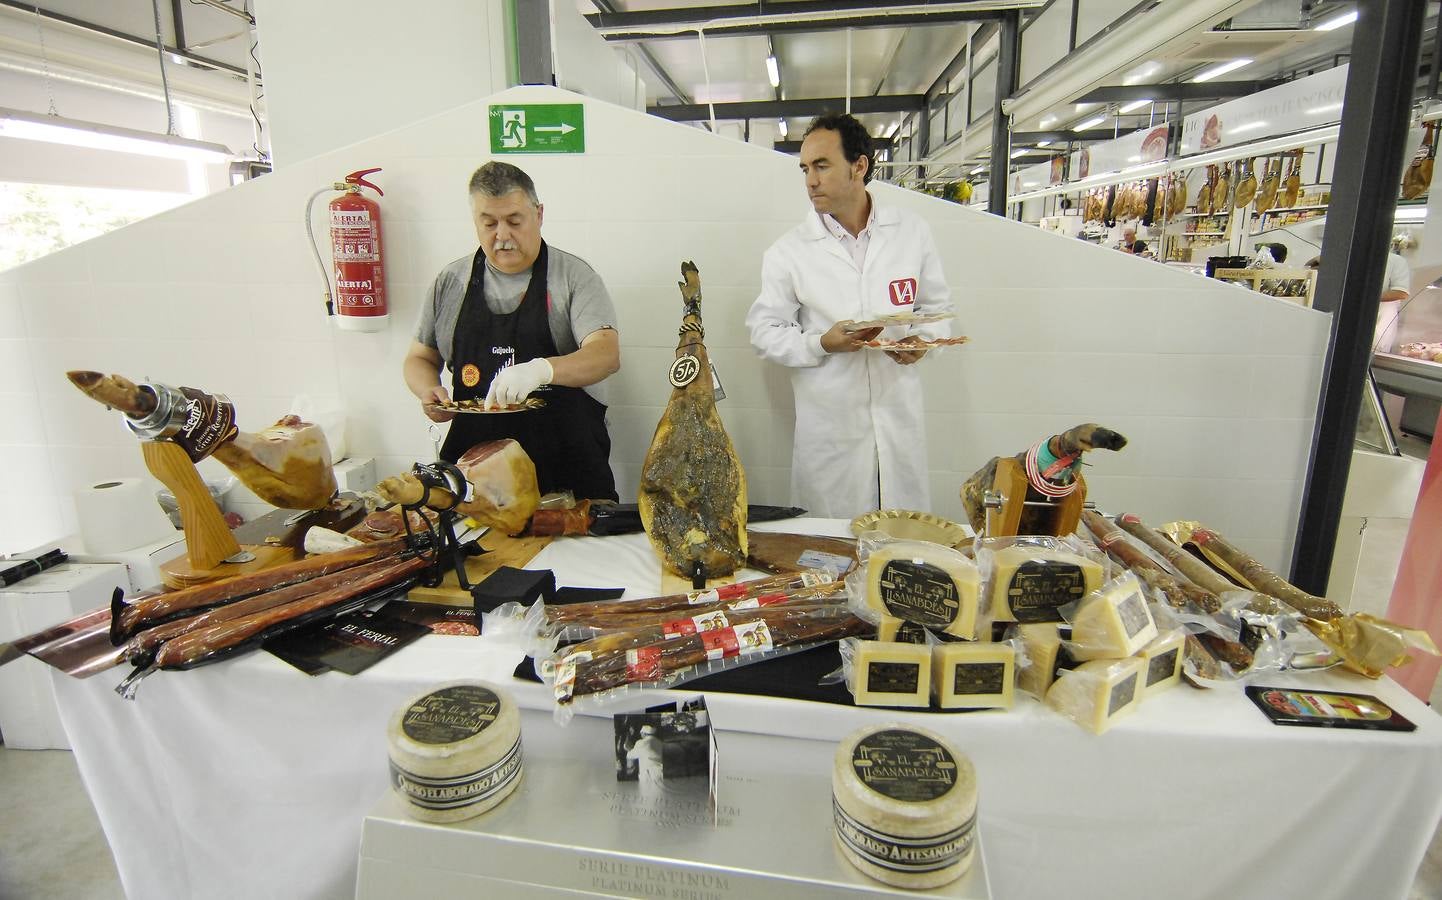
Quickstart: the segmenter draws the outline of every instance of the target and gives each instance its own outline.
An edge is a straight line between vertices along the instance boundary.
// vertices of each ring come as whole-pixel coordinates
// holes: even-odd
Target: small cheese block
[[[882,615],[878,624],[877,640],[884,642],[894,642],[920,644],[928,643],[926,628],[922,626],[888,615]]]
[[[1072,653],[1078,660],[1118,659],[1133,655],[1157,636],[1157,629],[1138,580],[1128,573],[1086,596],[1077,608],[1072,621]]]
[[[1008,708],[1012,706],[1015,682],[1015,650],[1010,643],[972,643],[958,642],[932,646],[932,696],[937,706],[944,709],[967,708]]]
[[[1018,635],[1022,642],[1024,659],[1018,663],[1018,687],[1040,700],[1044,698],[1059,673],[1076,667],[1078,662],[1069,651],[1067,642],[1071,637],[1070,627],[1049,623],[1033,623],[1018,625]]]
[[[1181,629],[1174,629],[1156,638],[1137,654],[1145,663],[1145,675],[1142,686],[1144,699],[1177,685],[1181,678],[1185,648],[1185,632]]]
[[[969,759],[936,733],[919,726],[870,725],[847,736],[837,748],[833,773],[833,820],[837,842],[842,854],[863,873],[889,885],[918,889],[938,887],[959,878],[971,865],[974,854],[977,793],[975,769]]]
[[[392,716],[388,732],[392,789],[405,801],[409,815],[422,821],[447,823],[472,818],[494,807],[512,793],[521,781],[522,755],[519,709],[502,689],[481,682],[458,682],[431,689],[411,699]]]
[[[876,612],[925,626],[950,635],[971,640],[976,639],[981,576],[975,563],[954,549],[923,541],[895,541],[881,546],[871,553],[868,560],[866,603]]]
[[[1145,663],[1139,656],[1120,660],[1098,660],[1082,663],[1075,669],[1061,673],[1046,695],[1046,704],[1095,734],[1100,734],[1107,730],[1115,720],[1132,711],[1142,698],[1141,687],[1145,674]]]
[[[927,644],[898,643],[877,641],[857,641],[851,661],[851,676],[848,685],[857,706],[929,707],[930,703],[931,650]]]
[[[992,615],[995,620],[1028,623],[1064,621],[1058,607],[1079,600],[1102,585],[1104,572],[1101,564],[1080,554],[1022,545],[1006,547],[992,551],[993,566],[990,591]]]

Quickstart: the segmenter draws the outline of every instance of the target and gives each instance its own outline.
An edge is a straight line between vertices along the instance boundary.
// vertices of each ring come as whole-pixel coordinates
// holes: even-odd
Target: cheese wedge
[[[926,629],[922,626],[888,615],[882,615],[878,624],[877,640],[884,642],[894,642],[920,644],[928,643]]]
[[[1157,637],[1157,629],[1138,580],[1130,572],[1086,596],[1077,608],[1072,621],[1072,653],[1078,660],[1117,659],[1133,655]]]
[[[848,685],[857,706],[929,707],[930,703],[931,651],[927,644],[900,643],[876,641],[856,641],[851,662],[851,676]]]
[[[1158,637],[1147,645],[1137,655],[1145,662],[1145,675],[1142,686],[1144,700],[1152,696],[1174,686],[1180,682],[1185,652],[1185,632],[1181,629],[1174,629]]]
[[[870,725],[846,737],[836,749],[833,774],[833,820],[837,844],[843,855],[864,874],[889,885],[917,889],[938,887],[958,879],[970,866],[974,857],[977,793],[975,769],[969,759],[934,732],[917,726]]]
[[[866,603],[877,612],[970,640],[976,639],[980,591],[980,573],[975,563],[954,549],[923,541],[895,541],[884,545],[873,551],[868,558]]]
[[[519,711],[509,696],[499,688],[482,682],[462,682],[431,689],[411,699],[392,716],[388,731],[391,784],[413,818],[430,822],[451,823],[474,817],[496,806],[516,789],[522,777],[522,755]]]
[[[989,596],[994,620],[1028,623],[1064,621],[1058,607],[1078,600],[1101,587],[1104,574],[1103,566],[1098,562],[1076,553],[1025,546],[1011,546],[992,551],[992,567]]]
[[[957,642],[932,646],[932,667],[931,690],[933,702],[942,709],[969,708],[998,708],[1009,709],[1012,705],[1015,686],[1015,650],[1010,643],[973,643]]]
[[[1131,712],[1141,700],[1141,686],[1145,676],[1143,660],[1138,656],[1120,660],[1097,660],[1083,663],[1075,669],[1061,673],[1046,695],[1046,704],[1095,734],[1102,734],[1119,718]]]
[[[1022,642],[1024,659],[1018,662],[1018,688],[1040,700],[1044,699],[1059,672],[1075,668],[1078,663],[1067,648],[1066,642],[1070,636],[1070,628],[1052,623],[1036,623],[1018,625],[1018,634]]]

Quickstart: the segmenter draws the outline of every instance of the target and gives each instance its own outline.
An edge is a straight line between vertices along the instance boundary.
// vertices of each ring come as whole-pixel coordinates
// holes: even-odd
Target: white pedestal
[[[126,569],[128,582],[127,594],[132,594],[161,586],[160,565],[172,559],[185,555],[187,551],[186,543],[182,532],[176,531],[172,536],[134,549],[108,554],[92,554],[80,553],[72,554],[70,558],[76,562],[93,563],[111,563],[123,565]]]
[[[515,793],[492,811],[456,825],[434,825],[409,819],[399,798],[387,793],[364,821],[356,896],[360,900],[412,896],[434,898],[589,896],[682,898],[688,900],[803,898],[842,896],[911,896],[918,892],[893,888],[866,877],[848,863],[834,844],[830,790],[833,743],[720,731],[720,779],[714,815],[709,809],[705,778],[682,779],[658,795],[635,782],[616,782],[611,720],[578,716],[564,732],[543,713],[523,711],[524,775]],[[971,867],[958,881],[926,894],[956,898],[990,898],[980,835]]]
[[[102,605],[108,605],[115,587],[129,588],[125,567],[119,565],[66,563],[0,590],[0,643],[26,636]],[[0,732],[8,749],[71,749],[59,716],[48,666],[28,656],[0,666]]]

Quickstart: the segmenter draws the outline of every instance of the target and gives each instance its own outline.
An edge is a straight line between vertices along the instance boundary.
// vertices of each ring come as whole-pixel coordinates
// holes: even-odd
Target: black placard
[[[895,617],[926,626],[944,627],[951,624],[957,617],[961,608],[958,586],[943,569],[925,562],[913,560],[891,560],[885,564],[878,581],[881,598],[889,613]]]
[[[1137,688],[1137,674],[1133,673],[1114,685],[1109,695],[1108,708],[1108,717],[1111,717],[1134,700]]]
[[[1015,620],[1020,623],[1062,622],[1063,618],[1058,608],[1083,597],[1086,593],[1084,569],[1078,564],[1046,560],[1028,560],[1019,566],[1008,585],[1007,602]]]
[[[1150,661],[1148,667],[1146,685],[1150,687],[1176,674],[1180,655],[1180,647],[1175,647],[1165,652],[1154,656]]]
[[[920,667],[917,663],[872,661],[867,665],[866,682],[866,690],[875,693],[893,693],[911,695],[917,694],[919,687]]]
[[[852,750],[852,764],[855,774],[868,788],[893,799],[911,802],[925,802],[943,796],[955,786],[957,766],[955,759],[945,747],[925,735],[906,729],[897,728],[883,730],[862,738]]]
[[[999,662],[972,663],[962,662],[956,665],[953,678],[953,695],[998,695],[1003,693],[1006,664]]]

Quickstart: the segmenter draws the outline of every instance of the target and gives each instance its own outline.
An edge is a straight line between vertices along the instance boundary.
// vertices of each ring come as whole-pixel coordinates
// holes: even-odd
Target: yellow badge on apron
[[[463,384],[467,387],[476,387],[480,380],[480,370],[475,364],[465,364],[461,371],[461,379]]]

